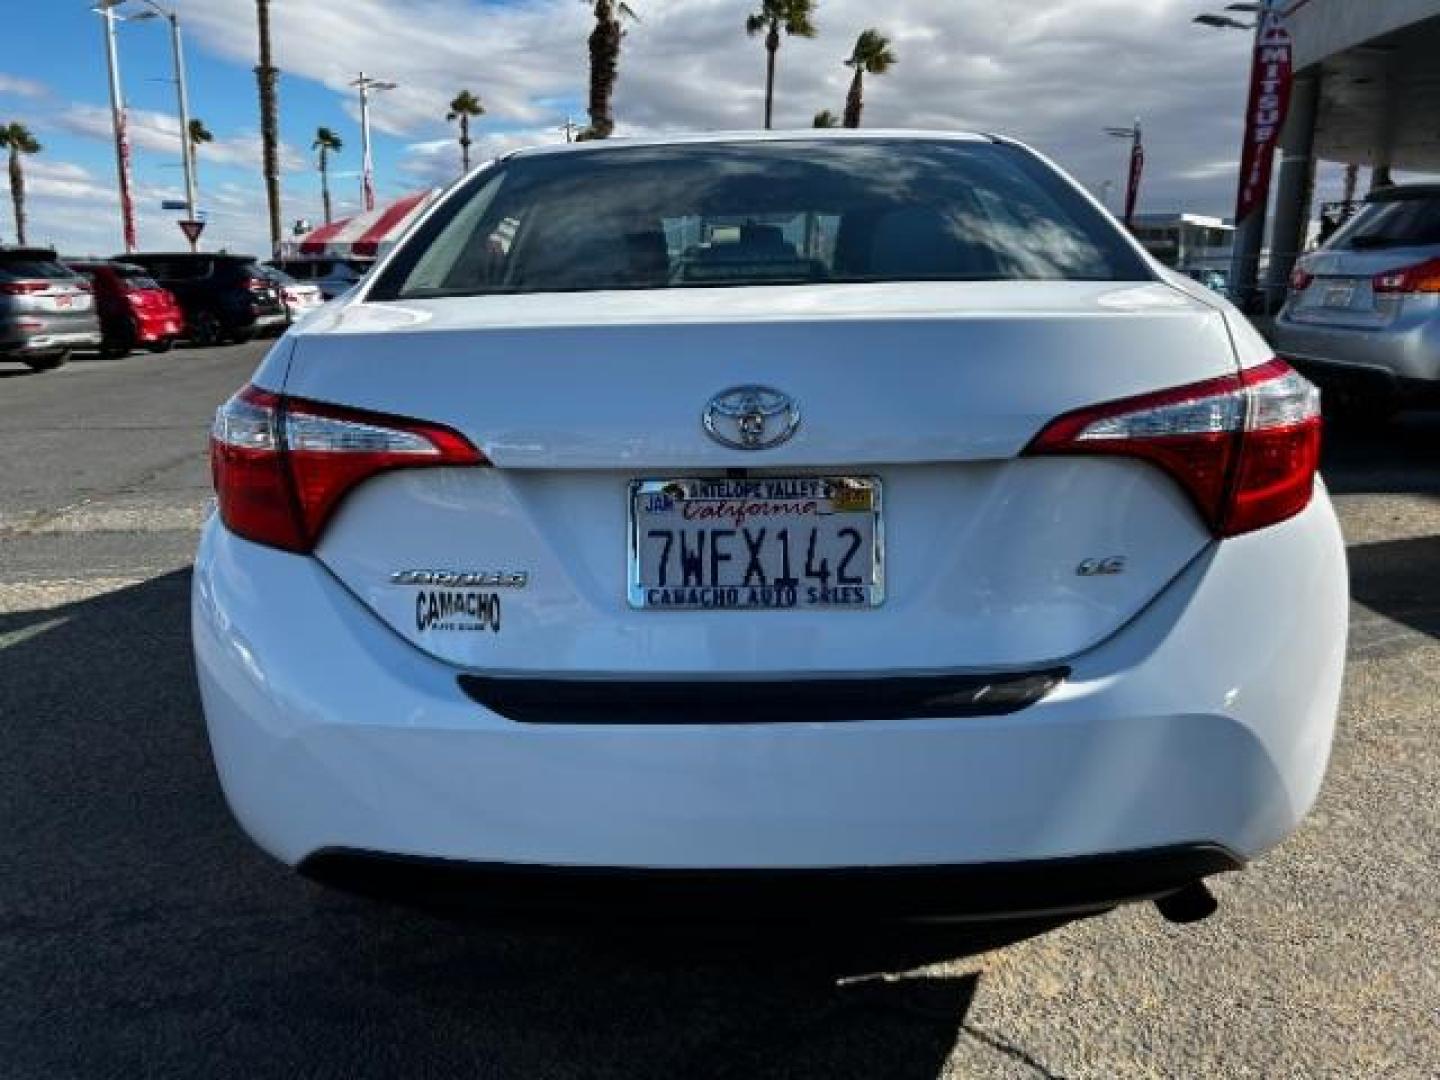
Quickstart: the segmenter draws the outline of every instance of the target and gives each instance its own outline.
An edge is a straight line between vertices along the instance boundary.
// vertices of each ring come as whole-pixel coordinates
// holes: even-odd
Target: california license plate
[[[1324,294],[1324,306],[1331,308],[1348,308],[1352,306],[1356,291],[1355,284],[1348,282],[1338,284],[1331,284],[1326,287]]]
[[[884,556],[881,482],[871,477],[806,476],[735,479],[661,479],[633,481],[630,486],[629,531],[629,602],[632,607],[653,610],[862,609],[878,606],[884,601]]]

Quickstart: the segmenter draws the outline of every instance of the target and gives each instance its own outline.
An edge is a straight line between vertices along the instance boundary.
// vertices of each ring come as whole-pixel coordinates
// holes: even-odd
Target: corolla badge
[[[781,391],[766,386],[749,385],[732,388],[715,395],[709,402],[703,414],[703,424],[708,434],[719,443],[731,448],[754,451],[776,447],[789,440],[800,425],[801,413],[795,400]]]

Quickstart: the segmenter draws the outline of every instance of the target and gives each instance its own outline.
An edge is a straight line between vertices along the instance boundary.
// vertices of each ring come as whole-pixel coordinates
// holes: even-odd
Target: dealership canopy
[[[319,227],[282,245],[283,257],[292,259],[315,258],[372,259],[385,252],[420,216],[437,195],[438,191],[429,190],[411,194],[356,216]]]

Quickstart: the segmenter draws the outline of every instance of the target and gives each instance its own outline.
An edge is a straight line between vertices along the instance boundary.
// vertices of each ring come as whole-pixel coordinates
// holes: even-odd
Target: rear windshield
[[[211,260],[205,259],[169,258],[162,256],[147,256],[139,266],[158,280],[178,281],[195,280],[209,276],[211,269]]]
[[[0,281],[37,280],[74,280],[78,275],[56,261],[31,258],[6,258],[0,255]]]
[[[160,288],[146,268],[135,265],[118,263],[112,265],[113,272],[120,278],[125,281],[134,289],[155,289]]]
[[[153,255],[133,256],[140,268],[162,281],[173,281],[178,282],[200,280],[212,277],[227,281],[247,277],[259,277],[258,264],[241,257],[217,258]]]
[[[1342,250],[1358,250],[1417,246],[1440,245],[1440,196],[1380,200],[1366,204],[1351,222],[1332,239],[1329,248]]]
[[[878,139],[620,148],[515,158],[475,177],[406,243],[371,292],[372,300],[517,293],[843,282],[1026,280],[1149,280],[1152,275],[1112,221],[1033,155],[1017,148],[986,142]]]

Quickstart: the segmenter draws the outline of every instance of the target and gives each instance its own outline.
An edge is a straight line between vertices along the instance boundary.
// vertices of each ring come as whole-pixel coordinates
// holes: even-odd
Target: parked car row
[[[281,330],[287,323],[286,308],[276,284],[267,277],[259,263],[252,256],[187,252],[179,253],[137,253],[126,258],[147,270],[158,282],[174,294],[184,312],[189,340],[198,346],[211,346],[227,342],[243,343],[268,330]]]
[[[336,261],[296,264],[311,280],[298,280],[278,265],[262,264],[252,256],[217,253],[134,253],[109,259],[66,259],[46,248],[0,248],[0,359],[21,361],[38,371],[59,367],[74,350],[95,350],[118,357],[139,349],[165,353],[181,338],[201,347],[248,340],[260,335],[278,332],[359,281],[361,274],[355,267]]]

